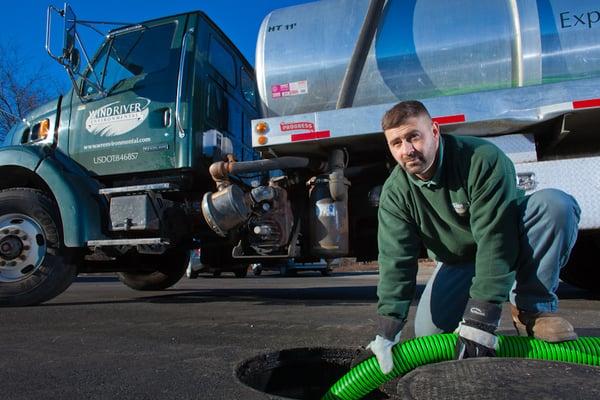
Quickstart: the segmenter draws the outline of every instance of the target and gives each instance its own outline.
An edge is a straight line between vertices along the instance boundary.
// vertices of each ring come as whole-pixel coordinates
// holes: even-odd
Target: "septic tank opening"
[[[244,384],[256,390],[287,399],[317,400],[321,398],[335,382],[350,370],[351,363],[356,354],[356,350],[333,348],[298,348],[296,349],[287,349],[254,357],[243,362],[236,368],[236,377]],[[390,398],[384,393],[377,390],[368,395],[365,399],[376,400]]]

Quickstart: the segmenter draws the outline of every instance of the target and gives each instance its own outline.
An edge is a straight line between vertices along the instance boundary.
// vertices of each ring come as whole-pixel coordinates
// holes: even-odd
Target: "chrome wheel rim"
[[[0,282],[15,282],[26,279],[37,271],[41,266],[45,256],[47,248],[46,241],[42,228],[34,219],[26,215],[14,213],[0,216]]]

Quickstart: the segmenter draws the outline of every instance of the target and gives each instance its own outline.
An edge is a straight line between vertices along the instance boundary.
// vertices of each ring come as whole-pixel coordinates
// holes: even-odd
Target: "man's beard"
[[[407,160],[403,160],[403,163],[399,165],[408,173],[414,175],[422,175],[427,173],[434,166],[436,158],[432,156],[432,160],[428,163],[422,155],[418,155]],[[408,163],[414,163],[417,162],[417,163],[409,166]]]

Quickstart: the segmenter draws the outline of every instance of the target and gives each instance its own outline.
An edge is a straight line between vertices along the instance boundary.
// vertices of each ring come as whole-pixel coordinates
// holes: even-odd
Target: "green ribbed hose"
[[[422,365],[444,361],[453,360],[457,334],[439,334],[409,340],[395,345],[392,350],[394,361],[394,369],[387,375],[383,374],[374,355],[353,368],[332,386],[322,399],[327,400],[349,400],[360,399],[386,382],[405,374]],[[551,344],[531,337],[508,336],[498,336],[497,357],[510,357],[569,362],[594,366],[600,366],[600,337],[582,337],[575,341]]]

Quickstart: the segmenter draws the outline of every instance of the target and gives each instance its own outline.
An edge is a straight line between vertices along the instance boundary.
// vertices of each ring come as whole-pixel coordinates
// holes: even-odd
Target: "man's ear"
[[[439,125],[436,121],[432,121],[432,130],[434,134],[434,137],[439,137],[440,134],[440,130]]]

